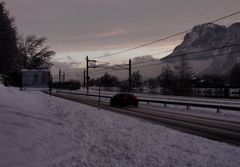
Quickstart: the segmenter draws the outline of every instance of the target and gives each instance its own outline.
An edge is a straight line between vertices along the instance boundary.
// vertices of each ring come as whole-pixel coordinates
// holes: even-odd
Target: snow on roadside
[[[0,167],[22,166],[26,167],[35,166],[35,167],[46,166],[60,167],[85,166],[119,167],[126,166],[161,166],[165,167],[176,166],[212,166],[226,166],[237,167],[240,163],[240,147],[214,141],[180,132],[141,120],[123,115],[103,110],[97,110],[96,108],[46,95],[40,92],[21,92],[13,88],[6,88],[0,87]]]

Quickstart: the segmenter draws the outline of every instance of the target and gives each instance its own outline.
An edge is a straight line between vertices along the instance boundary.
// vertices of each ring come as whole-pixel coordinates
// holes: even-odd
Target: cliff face
[[[163,61],[167,63],[173,63],[178,62],[181,56],[185,56],[188,61],[193,65],[199,62],[204,63],[202,66],[202,69],[198,70],[197,73],[204,74],[221,74],[228,73],[236,63],[240,62],[240,23],[235,23],[229,27],[222,26],[210,23],[211,24],[206,24],[195,26],[192,31],[186,34],[182,43],[174,49],[173,53],[164,58]]]

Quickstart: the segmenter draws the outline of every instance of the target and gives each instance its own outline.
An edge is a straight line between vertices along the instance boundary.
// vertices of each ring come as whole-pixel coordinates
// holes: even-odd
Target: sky
[[[25,36],[30,34],[34,34],[41,37],[47,37],[47,43],[52,50],[56,51],[56,55],[53,60],[59,62],[68,62],[80,66],[84,66],[84,60],[87,55],[92,58],[120,51],[165,37],[185,30],[191,28],[196,25],[201,24],[232,13],[240,9],[240,1],[238,0],[151,0],[5,0],[6,8],[10,11],[10,15],[15,17],[15,23],[18,29],[19,33]],[[175,38],[146,47],[122,54],[117,55],[100,59],[97,61],[106,61],[113,64],[125,62],[130,58],[140,56],[153,54],[155,58],[160,58],[167,54],[155,54],[167,50],[172,49],[183,40],[183,35]],[[219,22],[219,24],[229,25],[240,20],[240,15]]]

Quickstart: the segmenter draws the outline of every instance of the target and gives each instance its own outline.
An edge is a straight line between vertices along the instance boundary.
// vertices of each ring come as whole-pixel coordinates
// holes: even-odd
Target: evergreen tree
[[[20,53],[19,55],[17,44],[17,33],[16,28],[14,24],[14,18],[9,16],[9,12],[5,9],[5,5],[4,2],[0,2],[0,74],[4,74],[9,76],[10,77],[16,76],[22,67],[22,58]]]
[[[240,87],[240,63],[237,63],[232,69],[230,72],[229,76],[231,85],[236,87]]]

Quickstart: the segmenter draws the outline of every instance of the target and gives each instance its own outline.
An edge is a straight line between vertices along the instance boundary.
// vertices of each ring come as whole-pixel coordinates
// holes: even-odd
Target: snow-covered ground
[[[235,146],[211,140],[176,131],[162,126],[138,119],[104,110],[97,110],[96,108],[46,95],[40,92],[36,92],[27,91],[21,92],[14,88],[6,88],[0,85],[0,167],[43,167],[47,166],[54,167],[99,166],[104,167],[151,166],[174,167],[172,166],[191,167],[206,166],[217,167],[221,166],[238,167],[240,164],[240,147]]]

